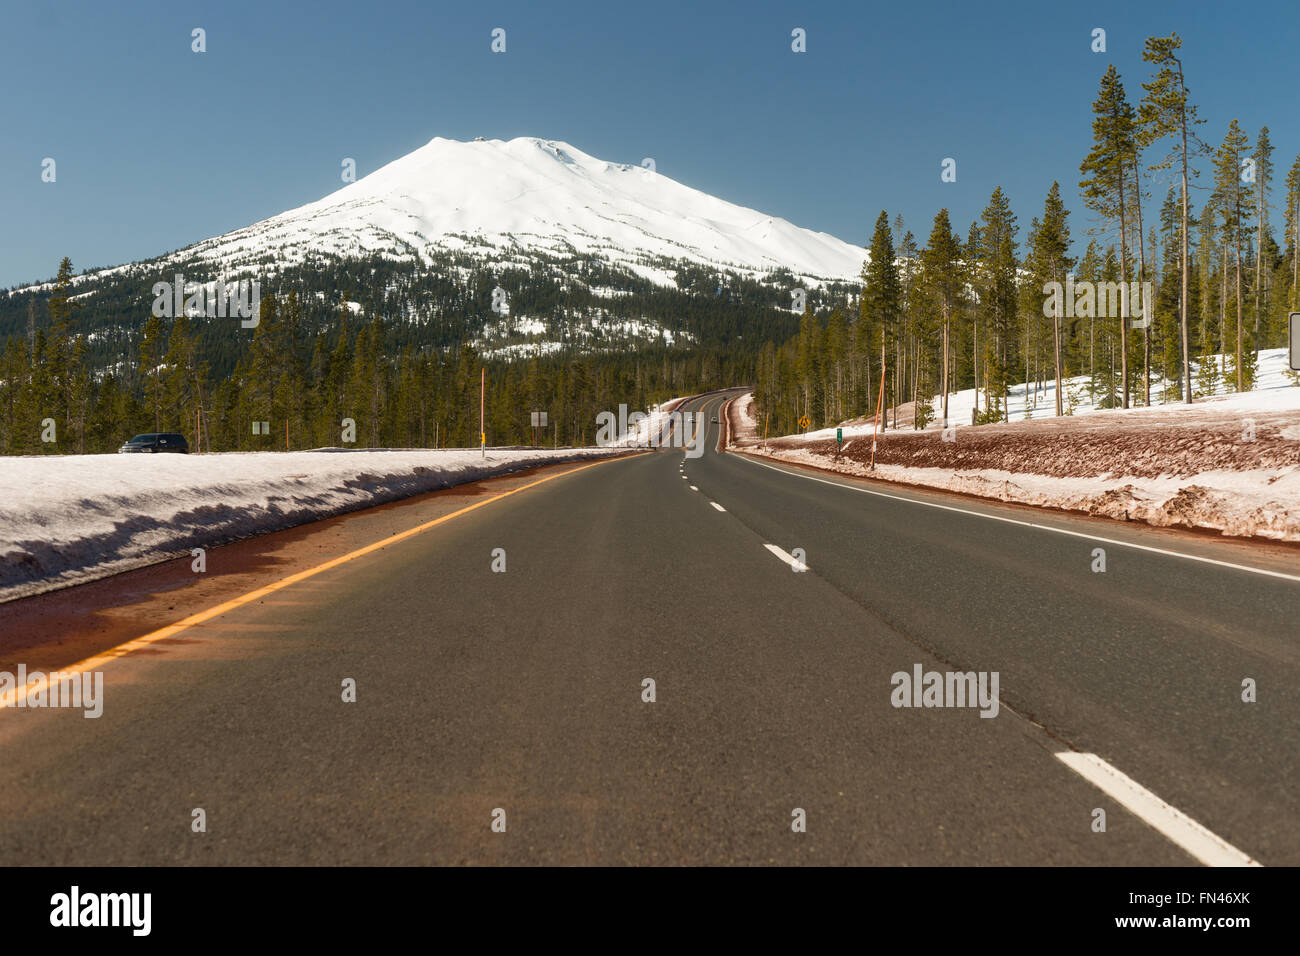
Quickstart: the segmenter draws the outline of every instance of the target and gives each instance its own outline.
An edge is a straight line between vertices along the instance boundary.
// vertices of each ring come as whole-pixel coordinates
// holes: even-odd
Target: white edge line
[[[750,455],[742,452],[739,457],[752,463],[784,474],[884,498],[983,518],[1132,549],[1140,550],[1233,569],[1300,583],[1300,576],[1218,560],[1201,556],[1118,540],[1007,517],[896,495],[825,479],[802,473],[797,470],[792,471],[759,461]]]
[[[1095,754],[1069,751],[1054,754],[1063,763],[1202,863],[1214,867],[1237,866],[1261,866],[1261,864],[1121,772]]]

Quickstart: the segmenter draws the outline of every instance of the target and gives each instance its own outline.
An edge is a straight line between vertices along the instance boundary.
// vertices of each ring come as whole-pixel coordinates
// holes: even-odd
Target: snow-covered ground
[[[1289,354],[1287,348],[1260,350],[1257,379],[1253,390],[1239,393],[1227,390],[1219,381],[1212,395],[1197,398],[1196,404],[1223,410],[1286,410],[1295,408],[1296,396],[1300,391],[1289,374]],[[1009,387],[1007,398],[1007,417],[1010,423],[1055,417],[1055,380],[1049,380],[1041,386],[1019,384]],[[1133,408],[1126,410],[1097,408],[1088,392],[1088,375],[1065,379],[1066,404],[1075,403],[1070,417],[1095,414],[1127,416],[1145,409]],[[967,389],[949,394],[949,423],[956,428],[969,427],[975,405],[975,389]],[[1176,399],[1161,402],[1163,382],[1153,377],[1151,392],[1153,410],[1187,407]],[[843,425],[845,438],[870,436],[873,425],[872,421],[855,421]],[[942,397],[936,396],[930,401],[935,417],[927,426],[927,430],[941,430]],[[805,433],[808,439],[834,439],[836,428],[830,427]],[[910,402],[900,414],[899,425],[903,431],[913,431]],[[986,408],[985,393],[980,392],[980,409]],[[1194,383],[1199,365],[1193,362],[1192,374]]]
[[[1018,502],[1168,526],[1210,529],[1229,535],[1300,541],[1300,389],[1286,374],[1285,350],[1262,352],[1259,389],[1203,399],[1190,406],[1175,404],[1123,410],[1078,405],[1073,416],[1047,417],[1055,405],[1050,389],[1034,418],[1024,418],[1024,386],[1011,393],[1020,397],[1019,416],[1013,403],[1010,423],[957,427],[945,436],[937,423],[919,432],[908,427],[881,432],[874,471],[869,471],[872,423],[845,425],[843,454],[836,458],[833,428],[762,441],[748,400],[732,405],[733,442],[738,449],[842,472]],[[965,405],[950,400],[951,420],[969,422],[973,393]]]
[[[0,601],[26,596],[184,555],[191,551],[420,493],[543,464],[610,455],[617,449],[584,448],[547,450],[488,449],[484,458],[477,449],[397,450],[322,449],[316,451],[170,455],[35,456],[0,458]]]

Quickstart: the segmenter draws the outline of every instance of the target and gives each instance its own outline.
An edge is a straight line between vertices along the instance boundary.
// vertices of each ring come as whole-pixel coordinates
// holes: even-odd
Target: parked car
[[[118,453],[188,453],[188,443],[183,435],[176,433],[148,433],[135,436],[125,443],[118,449]]]

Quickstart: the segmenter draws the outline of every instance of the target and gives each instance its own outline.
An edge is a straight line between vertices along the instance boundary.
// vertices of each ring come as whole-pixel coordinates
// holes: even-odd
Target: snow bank
[[[840,472],[1016,502],[1152,524],[1214,530],[1229,535],[1300,541],[1300,390],[1285,373],[1285,349],[1261,352],[1259,387],[1254,391],[1206,398],[1190,406],[1175,404],[1125,410],[1077,408],[1074,416],[1018,418],[1013,405],[1011,423],[958,427],[944,435],[937,423],[922,431],[906,427],[880,431],[874,472],[868,470],[871,442],[851,439],[872,435],[872,422],[845,425],[843,455],[835,456],[834,428],[771,439],[766,443],[737,426],[733,445],[739,450]],[[970,418],[970,405],[950,399],[950,416]],[[752,410],[737,402],[732,419],[752,418]],[[1010,394],[1025,396],[1023,385]],[[1046,406],[1055,406],[1049,389]]]
[[[729,421],[729,443],[743,443],[747,441],[752,441],[760,437],[757,432],[757,420],[753,406],[753,393],[746,393],[730,403],[727,410]]]
[[[483,458],[477,449],[415,450],[324,449],[306,452],[173,455],[26,456],[0,459],[0,602],[106,576],[242,538],[425,492],[539,465],[617,454],[617,449],[582,448],[550,450],[489,449]]]
[[[1190,480],[1167,477],[1147,478],[1121,474],[1110,478],[1055,477],[1024,471],[923,468],[878,464],[873,472],[862,462],[801,449],[771,449],[765,454],[760,447],[745,449],[748,453],[812,465],[832,471],[992,498],[1003,501],[1055,508],[1166,527],[1170,526],[1216,530],[1226,535],[1300,541],[1300,466],[1274,472],[1213,470],[1196,475]]]

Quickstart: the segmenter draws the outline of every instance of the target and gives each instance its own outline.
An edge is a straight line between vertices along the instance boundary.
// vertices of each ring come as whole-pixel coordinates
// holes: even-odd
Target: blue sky
[[[833,3],[522,2],[200,2],[46,3],[5,0],[0,21],[0,287],[51,276],[65,254],[79,270],[153,256],[262,219],[337,190],[341,159],[353,157],[361,176],[439,136],[461,139],[531,135],[563,140],[603,159],[636,163],[653,156],[659,172],[717,196],[864,244],[881,207],[899,213],[923,242],[937,208],[945,205],[962,235],[1000,183],[1010,196],[1025,233],[1054,178],[1064,187],[1076,239],[1094,224],[1077,199],[1078,165],[1090,146],[1090,109],[1107,63],[1115,62],[1135,104],[1148,73],[1140,53],[1146,36],[1179,32],[1193,100],[1207,121],[1200,133],[1217,144],[1234,116],[1251,135],[1269,125],[1280,179],[1300,149],[1296,46],[1300,7],[1294,0],[1266,0],[1240,7],[1217,2],[855,2]],[[944,157],[957,159],[957,183],[939,181]],[[488,49],[494,27],[507,30],[506,54]],[[206,29],[207,53],[191,52],[191,29]],[[1107,53],[1089,50],[1094,27],[1107,30]],[[807,30],[807,53],[790,51],[794,27]],[[57,182],[40,181],[45,157],[57,162]]]

